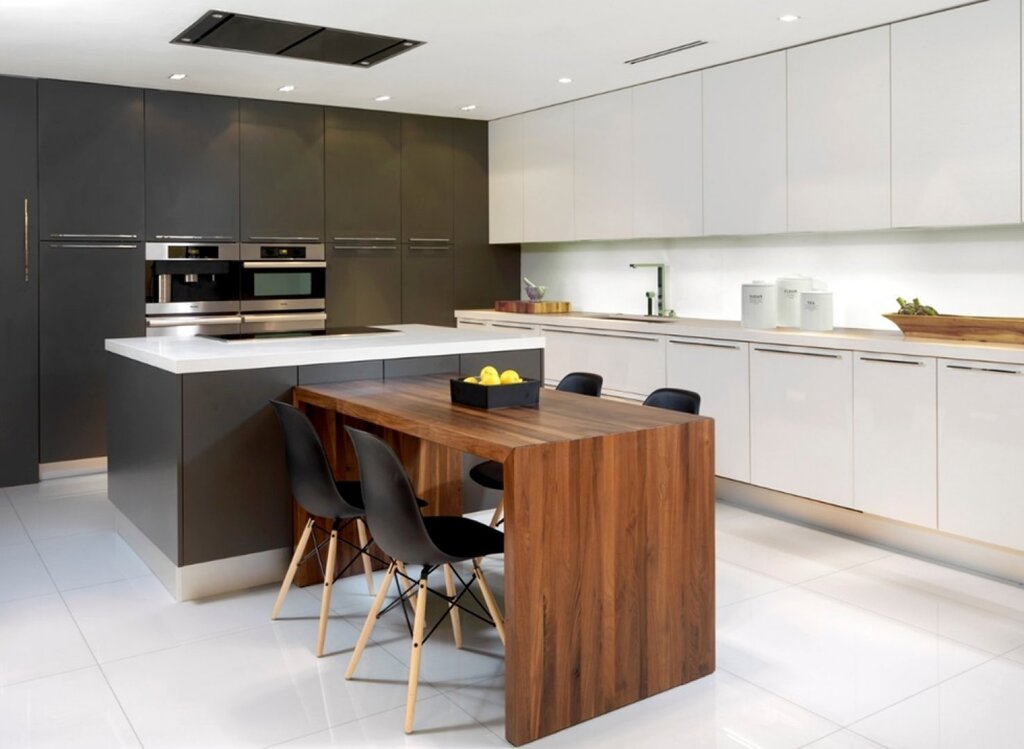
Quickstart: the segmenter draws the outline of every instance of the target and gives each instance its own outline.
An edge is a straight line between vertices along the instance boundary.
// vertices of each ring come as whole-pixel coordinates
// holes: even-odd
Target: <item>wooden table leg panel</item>
[[[506,609],[508,617],[506,679],[506,738],[516,746],[710,673],[714,668],[713,545],[713,471],[710,421],[599,438],[520,448],[506,461]]]

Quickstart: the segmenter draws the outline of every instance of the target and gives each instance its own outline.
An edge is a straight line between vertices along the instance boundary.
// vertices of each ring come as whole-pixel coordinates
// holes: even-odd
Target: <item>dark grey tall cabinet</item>
[[[403,322],[453,326],[454,296],[453,271],[453,199],[454,173],[451,119],[416,115],[403,115],[402,120],[402,306]]]
[[[143,229],[144,215],[144,155],[143,92],[138,89],[40,80],[39,85],[39,180],[41,235],[39,254],[39,451],[42,464],[106,456],[106,398],[104,340],[108,338],[142,336],[145,332]]]
[[[241,241],[322,241],[324,230],[324,107],[271,101],[243,100],[240,106]]]
[[[4,154],[0,178],[0,363],[0,457],[0,487],[35,482],[38,477],[38,269],[36,248],[38,208],[37,191],[36,80],[0,77],[0,147]]]
[[[325,111],[325,192],[328,251],[327,304],[328,326],[400,323],[402,319],[402,260],[399,246],[402,222],[402,143],[401,116],[394,113],[328,107]]]
[[[217,241],[237,241],[239,234],[239,101],[233,98],[164,91],[145,91],[146,213],[146,237],[153,240],[199,239]]]

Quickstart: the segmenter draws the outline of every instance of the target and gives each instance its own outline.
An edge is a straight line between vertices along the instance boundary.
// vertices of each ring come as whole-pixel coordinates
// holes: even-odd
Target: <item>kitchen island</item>
[[[484,364],[518,369],[524,377],[543,378],[543,336],[515,331],[469,330],[420,325],[388,325],[380,332],[356,335],[222,341],[206,337],[108,339],[108,453],[109,495],[118,513],[116,528],[178,600],[186,600],[281,580],[292,549],[292,505],[280,431],[267,403],[272,399],[289,400],[295,386],[419,375],[478,371]]]

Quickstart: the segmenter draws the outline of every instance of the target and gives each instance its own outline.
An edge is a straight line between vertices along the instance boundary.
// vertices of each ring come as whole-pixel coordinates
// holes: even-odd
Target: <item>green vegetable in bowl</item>
[[[914,315],[935,316],[939,314],[933,307],[921,304],[920,299],[914,298],[910,303],[901,297],[897,297],[897,302],[900,306],[897,314],[906,315]]]

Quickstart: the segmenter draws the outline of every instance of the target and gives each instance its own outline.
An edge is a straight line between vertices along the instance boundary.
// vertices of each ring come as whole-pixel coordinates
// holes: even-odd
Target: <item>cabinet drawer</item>
[[[665,358],[665,339],[657,336],[637,335],[607,331],[582,331],[542,326],[541,331],[546,338],[545,373],[547,384],[554,385],[567,374],[574,371],[586,371],[602,375],[604,379],[603,393],[642,400],[651,390],[664,386]]]

